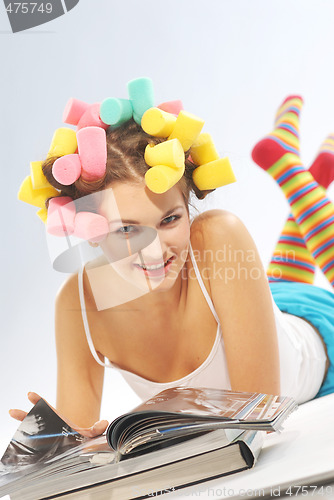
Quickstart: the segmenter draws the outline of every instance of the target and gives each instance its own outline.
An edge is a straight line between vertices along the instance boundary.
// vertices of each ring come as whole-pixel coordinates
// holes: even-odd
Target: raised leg
[[[303,100],[297,96],[291,96],[284,101],[277,113],[274,130],[254,147],[252,154],[253,160],[273,177],[281,187],[290,205],[292,214],[303,238],[307,248],[333,287],[334,285],[334,206],[326,195],[325,190],[317,183],[312,174],[321,170],[320,166],[326,158],[332,160],[332,151],[324,151],[320,153],[308,172],[302,165],[299,154],[299,115]],[[300,261],[304,279],[312,279],[312,263]],[[295,281],[286,272],[289,281]],[[334,146],[330,138],[328,146]],[[285,269],[292,266],[286,265]],[[309,269],[304,265],[310,265]],[[329,175],[326,185],[331,176]]]
[[[307,248],[305,242],[291,212],[286,221],[274,251],[267,270],[267,274],[269,282],[285,281],[294,281],[312,284],[314,280],[315,270],[316,263]],[[322,187],[327,188],[334,180],[334,134],[330,134],[322,144],[313,163],[309,169],[315,179]]]

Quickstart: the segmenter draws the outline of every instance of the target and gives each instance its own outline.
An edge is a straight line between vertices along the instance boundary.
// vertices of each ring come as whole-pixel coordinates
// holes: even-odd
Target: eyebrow
[[[113,220],[109,220],[109,223],[121,222],[123,223],[136,224],[140,224],[140,222],[135,220],[127,219],[117,219]],[[169,210],[163,215],[161,219],[163,219],[174,212],[176,210],[180,208],[184,208],[184,206],[180,205],[177,206]]]

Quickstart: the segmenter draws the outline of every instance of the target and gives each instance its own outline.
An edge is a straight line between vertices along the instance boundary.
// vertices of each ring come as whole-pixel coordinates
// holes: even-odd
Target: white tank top
[[[281,386],[281,394],[293,397],[300,403],[313,398],[319,390],[324,375],[326,358],[325,352],[319,337],[310,324],[300,318],[280,311],[273,300],[273,305],[278,336],[280,360]],[[151,381],[129,371],[119,368],[108,360],[104,364],[98,356],[92,341],[86,312],[83,285],[83,267],[78,275],[79,292],[83,321],[88,344],[93,356],[98,363],[103,366],[117,369],[130,386],[143,401],[163,390],[175,386],[205,387],[225,389],[231,389],[221,328],[218,316],[214,308],[213,303],[206,289],[201,276],[190,244],[189,251],[191,259],[199,285],[211,311],[217,322],[217,332],[211,351],[205,361],[195,370],[182,378],[172,381],[163,383]]]
[[[189,247],[190,255],[197,279],[201,289],[211,311],[217,322],[217,330],[215,340],[211,350],[208,356],[202,364],[195,370],[182,378],[169,382],[163,383],[151,381],[129,371],[120,368],[106,360],[106,363],[102,363],[96,352],[91,336],[87,319],[83,290],[83,268],[79,273],[79,291],[83,320],[85,328],[87,340],[92,354],[97,362],[103,366],[117,369],[133,390],[137,393],[139,397],[145,400],[165,389],[176,386],[203,387],[208,387],[226,389],[231,389],[229,378],[222,334],[218,316],[215,310],[211,299],[205,287],[196,262],[191,245]]]

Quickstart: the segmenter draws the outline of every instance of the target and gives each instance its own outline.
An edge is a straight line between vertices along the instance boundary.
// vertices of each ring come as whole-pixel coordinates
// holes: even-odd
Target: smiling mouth
[[[165,268],[174,260],[175,260],[175,256],[174,256],[170,258],[162,264],[156,265],[147,265],[133,264],[138,268],[149,272],[152,271],[158,271]]]

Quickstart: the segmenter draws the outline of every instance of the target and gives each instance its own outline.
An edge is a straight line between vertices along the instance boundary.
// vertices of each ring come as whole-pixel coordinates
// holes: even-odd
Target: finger
[[[68,419],[64,417],[53,407],[48,403],[47,403],[53,411],[69,425],[72,429],[85,436],[90,437],[95,437],[100,435],[104,433],[109,424],[108,420],[101,420],[95,423],[92,427],[88,428],[83,428],[76,426]],[[41,398],[41,396],[34,392],[29,392],[28,397],[31,403],[36,404]],[[26,416],[27,412],[21,412],[26,414],[23,416]]]
[[[92,438],[97,436],[100,435],[96,433],[92,428],[87,428],[89,429],[74,429],[81,434],[83,436],[90,438]]]
[[[48,402],[44,399],[44,400],[51,409],[63,420],[74,429],[74,425],[70,420],[66,418],[60,413]],[[28,392],[28,398],[31,403],[35,405],[42,397],[38,394],[32,391]]]
[[[96,434],[97,435],[103,434],[107,428],[109,424],[110,423],[106,420],[100,420],[94,424],[92,428],[93,430]]]
[[[10,409],[9,411],[9,415],[13,418],[17,420],[21,421],[26,417],[27,413],[27,412],[17,409]]]
[[[41,398],[41,396],[34,392],[28,392],[28,398],[31,403],[35,405]]]
[[[34,392],[28,392],[28,398],[31,403],[35,405],[42,397],[38,394]],[[45,400],[44,400],[50,408],[62,418],[63,418],[52,405]]]
[[[92,427],[88,428],[73,427],[74,430],[87,437],[95,437],[100,435],[104,433],[109,424],[107,420],[103,420],[96,422]]]

